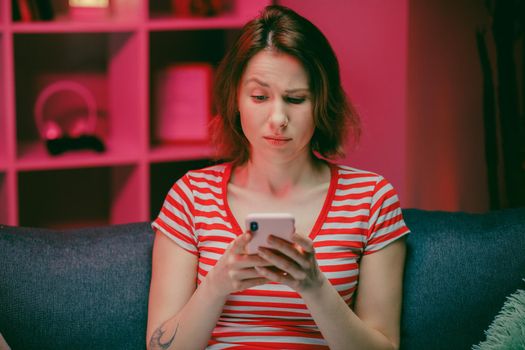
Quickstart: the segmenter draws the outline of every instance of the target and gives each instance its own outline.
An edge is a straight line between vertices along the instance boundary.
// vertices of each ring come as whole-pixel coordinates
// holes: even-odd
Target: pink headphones
[[[57,155],[70,150],[87,149],[91,149],[98,152],[103,152],[105,148],[104,144],[95,134],[97,123],[97,104],[95,98],[89,89],[77,82],[65,80],[60,80],[50,84],[43,89],[38,96],[34,109],[35,122],[41,138],[46,142],[46,146],[49,152],[53,155]],[[58,115],[54,119],[45,117],[44,113],[46,105],[53,96],[63,92],[73,93],[81,97],[87,109],[87,114],[80,118],[76,118],[69,123],[67,129],[58,121]],[[69,112],[65,109],[64,113]]]
[[[60,80],[52,83],[45,87],[40,93],[35,104],[34,113],[36,124],[41,137],[45,140],[50,140],[59,138],[64,136],[77,137],[84,135],[94,134],[96,128],[97,118],[97,106],[96,101],[92,93],[84,86],[74,81]],[[46,104],[50,98],[62,92],[73,92],[82,98],[87,109],[87,114],[85,118],[77,118],[74,122],[70,130],[65,131],[58,122],[44,117],[44,111]]]

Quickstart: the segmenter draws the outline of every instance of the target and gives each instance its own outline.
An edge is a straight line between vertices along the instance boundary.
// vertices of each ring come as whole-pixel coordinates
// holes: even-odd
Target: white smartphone
[[[269,235],[273,235],[289,241],[292,241],[292,236],[295,231],[295,220],[293,215],[286,213],[255,213],[247,215],[245,221],[246,230],[251,232],[252,238],[246,247],[246,252],[249,254],[253,254],[257,253],[258,248],[268,246],[267,240]]]

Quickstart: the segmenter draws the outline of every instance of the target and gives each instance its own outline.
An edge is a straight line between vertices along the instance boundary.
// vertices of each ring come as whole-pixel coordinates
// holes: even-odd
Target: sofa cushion
[[[144,349],[153,234],[148,223],[126,225],[74,230],[64,232],[27,228],[0,227],[0,332],[13,349]]]
[[[522,279],[525,274],[525,208],[497,211],[486,214],[477,214],[432,212],[416,210],[404,210],[407,225],[412,231],[407,240],[408,247],[405,274],[402,325],[402,349],[467,349],[484,339],[484,330],[488,327],[509,294],[522,286]]]

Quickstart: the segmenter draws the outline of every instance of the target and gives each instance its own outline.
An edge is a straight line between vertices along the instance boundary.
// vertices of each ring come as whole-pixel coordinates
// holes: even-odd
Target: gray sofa
[[[153,235],[148,222],[114,226],[73,230],[65,232],[30,228],[0,226],[0,332],[12,349],[144,349],[150,264]],[[484,339],[484,331],[494,318],[509,294],[524,286],[525,268],[525,208],[479,214],[433,212],[410,209],[404,211],[406,221],[412,232],[408,239],[408,251],[404,287],[404,300],[402,324],[402,349],[466,349]]]

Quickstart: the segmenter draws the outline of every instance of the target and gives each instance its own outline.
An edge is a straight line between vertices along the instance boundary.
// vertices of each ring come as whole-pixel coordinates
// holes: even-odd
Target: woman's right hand
[[[250,241],[252,235],[248,232],[237,237],[229,246],[213,268],[209,272],[206,278],[215,292],[224,297],[232,293],[244,290],[248,288],[264,284],[269,282],[269,280],[261,276],[255,269],[256,266],[269,266],[268,262],[256,254],[248,255],[245,251],[246,244]]]

